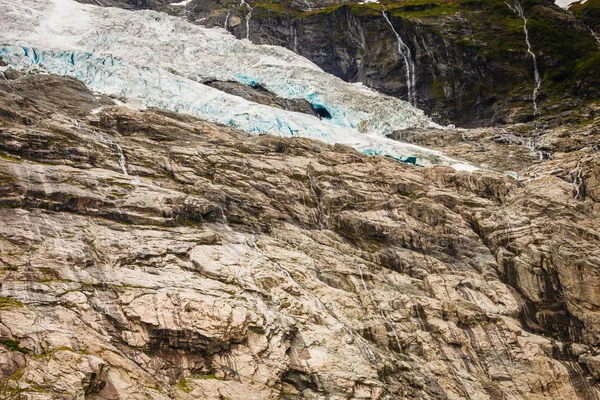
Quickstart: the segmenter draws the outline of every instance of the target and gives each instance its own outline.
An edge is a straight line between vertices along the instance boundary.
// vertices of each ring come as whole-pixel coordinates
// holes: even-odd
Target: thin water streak
[[[245,18],[246,26],[246,39],[249,40],[250,36],[250,25],[249,27],[251,17],[253,10],[253,9],[245,0],[241,0],[240,3],[240,7],[244,6],[244,5],[249,9],[249,13],[247,14]]]
[[[534,112],[535,116],[540,114],[538,109],[537,100],[538,92],[541,86],[541,79],[538,68],[537,58],[532,50],[532,46],[529,39],[529,34],[527,26],[527,18],[525,17],[523,8],[519,0],[514,0],[514,7],[505,1],[505,4],[516,14],[523,20],[523,29],[525,34],[525,38],[527,49],[528,54],[532,57],[534,69],[534,77],[535,85],[533,91],[533,96],[532,100]]]
[[[588,27],[588,28],[590,32],[593,37],[598,43],[600,46],[600,37],[592,28]]]
[[[114,140],[110,137],[101,133],[100,137],[100,141],[116,148],[118,156],[118,163],[122,173],[125,175],[129,175],[127,169],[126,161],[122,147]]]
[[[294,27],[294,52],[298,54],[298,40],[297,31],[297,27]]]
[[[114,144],[117,149],[119,157],[119,165],[124,175],[129,175],[127,170],[126,161],[122,148],[119,144],[115,142]]]
[[[416,79],[415,64],[412,58],[412,54],[410,48],[404,42],[399,34],[394,27],[386,13],[382,11],[383,16],[393,31],[397,39],[399,53],[403,57],[406,69],[406,76],[405,80],[407,88],[408,96],[408,102],[415,106],[417,105],[416,98]]]

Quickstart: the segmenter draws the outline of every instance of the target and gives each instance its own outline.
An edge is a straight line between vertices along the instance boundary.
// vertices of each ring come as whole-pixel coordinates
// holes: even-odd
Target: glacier
[[[349,145],[366,154],[390,156],[402,161],[415,156],[419,165],[442,164],[463,170],[475,170],[472,165],[452,159],[440,152],[387,139],[385,135],[397,130],[412,128],[437,127],[422,111],[401,100],[375,92],[359,84],[352,84],[326,73],[313,63],[284,48],[265,45],[255,45],[247,40],[238,40],[222,28],[203,28],[176,17],[152,11],[131,11],[80,4],[72,0],[0,0],[0,57],[12,67],[21,70],[33,70],[74,77],[84,82],[90,89],[112,96],[138,100],[146,107],[156,107],[190,114],[205,120],[230,126],[252,134],[271,134],[285,137],[296,136]],[[327,110],[332,118],[322,120],[308,115],[260,105],[220,91],[202,83],[211,80],[234,81],[251,85],[259,84],[282,98],[300,98]]]

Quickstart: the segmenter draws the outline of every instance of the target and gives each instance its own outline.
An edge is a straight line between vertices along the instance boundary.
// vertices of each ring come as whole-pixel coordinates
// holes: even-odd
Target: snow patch
[[[556,0],[555,3],[557,5],[562,8],[563,8],[567,9],[570,5],[574,3],[579,2],[582,4],[584,4],[588,1],[586,0],[579,1],[577,0]]]

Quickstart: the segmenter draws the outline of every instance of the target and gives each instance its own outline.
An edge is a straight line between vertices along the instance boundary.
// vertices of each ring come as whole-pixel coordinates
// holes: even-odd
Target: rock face
[[[600,246],[600,159],[597,147],[598,133],[592,126],[577,126],[545,132],[545,145],[530,149],[513,138],[527,139],[523,125],[504,130],[444,131],[445,140],[438,140],[428,131],[405,132],[405,139],[429,144],[479,161],[510,153],[505,163],[521,175],[520,181],[489,169],[466,174],[446,167],[418,168],[386,158],[364,156],[345,146],[329,146],[310,140],[246,135],[232,129],[157,110],[138,111],[115,106],[110,99],[90,93],[78,81],[47,75],[4,74],[0,83],[0,397],[27,399],[384,399],[388,398],[557,399],[596,399],[600,397],[600,260],[597,250]],[[552,150],[551,160],[537,161],[535,155],[543,147]]]
[[[573,4],[570,8],[575,15],[581,19],[592,32],[598,39],[597,33],[600,27],[600,1],[596,0],[590,0],[580,3],[578,2]]]
[[[323,109],[320,114],[311,103],[302,99],[287,99],[281,98],[259,85],[251,86],[229,81],[209,81],[204,83],[209,86],[220,90],[224,92],[238,96],[250,101],[257,103],[291,111],[299,112],[315,116],[317,116],[329,115],[327,111]]]

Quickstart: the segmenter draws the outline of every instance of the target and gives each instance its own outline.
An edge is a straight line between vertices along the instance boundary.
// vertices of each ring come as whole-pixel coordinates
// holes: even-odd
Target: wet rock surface
[[[497,129],[404,132],[396,138],[429,145],[491,167],[468,174],[444,167],[420,168],[382,157],[366,157],[345,146],[329,146],[315,141],[264,136],[254,137],[183,115],[152,110],[138,111],[112,105],[111,99],[90,93],[78,81],[46,75],[22,75],[0,83],[0,393],[3,398],[67,399],[78,398],[103,399],[300,399],[470,398],[485,399],[599,398],[600,282],[600,202],[598,132],[591,125],[548,128],[543,135],[532,126],[518,125]],[[538,161],[541,148],[552,155]],[[538,140],[532,148],[524,144],[529,138]],[[519,180],[501,172],[510,169]]]

